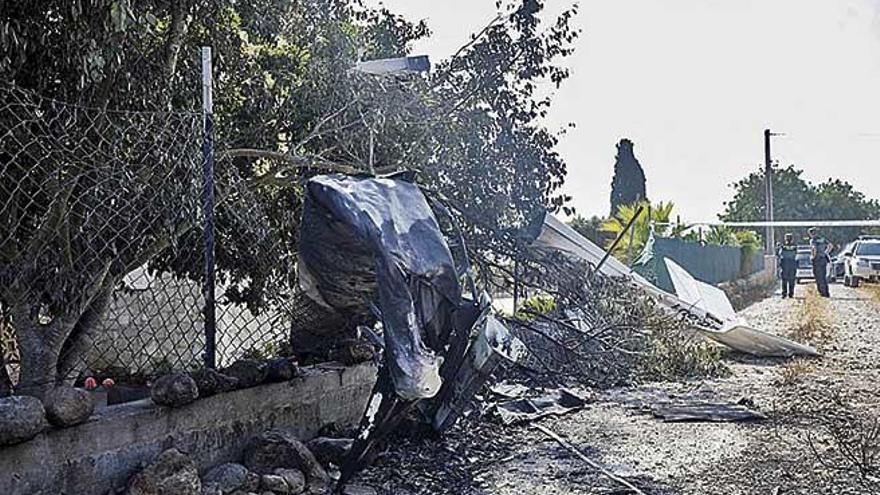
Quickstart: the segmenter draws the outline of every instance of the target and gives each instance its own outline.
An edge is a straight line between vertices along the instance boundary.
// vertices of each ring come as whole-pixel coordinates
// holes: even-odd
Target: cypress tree
[[[632,141],[623,137],[616,146],[617,150],[611,194],[611,216],[615,214],[619,205],[628,204],[647,199],[646,192],[646,181],[644,172],[639,162],[634,155]]]

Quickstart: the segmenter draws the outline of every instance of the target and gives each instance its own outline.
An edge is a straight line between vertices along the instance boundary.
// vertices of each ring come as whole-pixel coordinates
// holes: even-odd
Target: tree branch
[[[322,135],[321,128],[329,121],[341,114],[359,100],[356,97],[335,111],[328,114],[316,123],[311,132],[303,139],[294,145],[293,149],[297,150],[313,139]],[[348,126],[346,124],[343,128]]]
[[[188,0],[173,0],[171,7],[171,23],[165,49],[166,54],[164,68],[166,78],[171,78],[176,70],[180,50],[183,43],[183,39],[188,30],[190,18],[189,12],[190,6]]]
[[[289,154],[275,151],[244,148],[238,148],[220,152],[219,157],[240,157],[263,158],[278,161],[291,168],[320,169],[350,175],[365,173],[365,171],[354,165],[335,163],[322,158],[316,157]],[[277,174],[286,170],[282,168],[268,171],[255,179],[257,183],[269,182],[276,178]],[[396,171],[397,167],[388,167],[376,170],[383,173]]]

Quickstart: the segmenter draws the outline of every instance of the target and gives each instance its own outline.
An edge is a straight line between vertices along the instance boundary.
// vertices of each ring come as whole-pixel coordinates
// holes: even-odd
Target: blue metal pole
[[[216,324],[215,301],[215,267],[214,208],[215,204],[214,191],[215,186],[214,181],[213,129],[212,72],[212,52],[211,47],[202,47],[201,55],[202,59],[203,135],[203,185],[202,204],[203,208],[204,278],[203,290],[204,294],[204,326],[205,340],[204,363],[207,368],[216,368]]]

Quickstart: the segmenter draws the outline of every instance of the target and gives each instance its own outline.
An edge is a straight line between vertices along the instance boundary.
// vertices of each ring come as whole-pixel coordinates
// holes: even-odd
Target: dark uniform
[[[782,297],[793,297],[794,293],[794,287],[796,282],[797,262],[796,256],[797,254],[797,245],[786,244],[779,247],[778,256],[781,270],[782,288]]]
[[[818,235],[810,240],[810,244],[816,255],[812,257],[812,268],[816,284],[817,290],[822,297],[830,297],[827,279],[827,266],[830,260],[826,251],[828,246],[828,241],[823,237]]]

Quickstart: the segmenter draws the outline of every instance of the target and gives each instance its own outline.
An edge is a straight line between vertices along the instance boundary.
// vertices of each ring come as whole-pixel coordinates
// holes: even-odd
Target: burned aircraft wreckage
[[[300,286],[310,304],[325,315],[319,323],[292,333],[293,344],[299,349],[314,349],[344,338],[365,338],[378,348],[381,357],[376,385],[341,473],[340,483],[344,483],[358,470],[365,466],[372,449],[407,416],[416,416],[439,433],[450,427],[465,411],[474,395],[503,361],[517,361],[528,352],[525,345],[492,314],[489,294],[478,291],[472,278],[463,239],[457,239],[458,263],[433,211],[446,212],[444,205],[432,204],[406,173],[386,177],[331,175],[316,176],[307,182],[302,223],[298,273]],[[697,332],[737,349],[762,355],[816,354],[811,348],[755,330],[737,318],[725,296],[717,289],[695,280],[680,267],[671,266],[678,294],[674,295],[660,290],[613,258],[604,256],[606,252],[549,214],[542,214],[523,242],[530,249],[553,252],[591,265],[605,276],[625,279],[659,301],[670,312],[683,317]]]
[[[473,395],[502,359],[515,360],[523,345],[491,314],[489,295],[477,292],[471,280],[469,296],[463,296],[461,280],[470,278],[467,265],[456,266],[451,250],[423,193],[404,175],[380,178],[329,175],[312,178],[307,184],[302,226],[299,270],[301,287],[312,301],[345,322],[350,333],[359,333],[378,345],[383,356],[377,382],[346,464],[342,468],[342,483],[363,465],[370,449],[410,413],[420,415],[439,432],[450,427]],[[294,335],[294,342],[314,346],[321,335]]]

